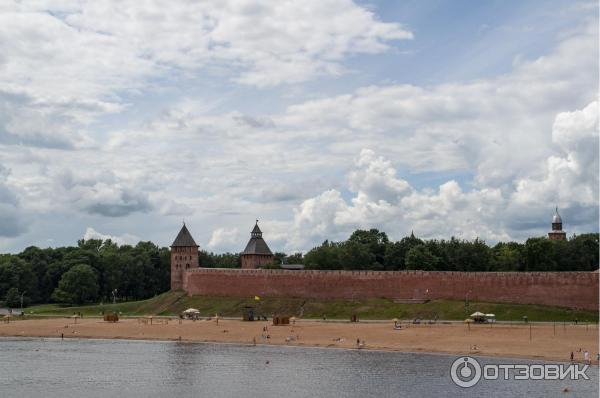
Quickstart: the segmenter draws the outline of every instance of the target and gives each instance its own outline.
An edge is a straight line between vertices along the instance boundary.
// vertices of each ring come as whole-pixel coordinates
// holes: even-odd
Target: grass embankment
[[[168,292],[147,300],[112,304],[103,304],[73,307],[66,307],[53,304],[42,305],[26,308],[26,314],[30,314],[66,316],[81,312],[85,316],[99,316],[102,311],[108,312],[113,311],[132,316],[141,315],[176,315],[190,307],[199,309],[202,316],[218,314],[227,317],[241,317],[244,306],[255,306],[258,312],[270,316],[273,314],[300,315],[303,307],[302,318],[322,318],[324,314],[329,319],[349,319],[352,314],[357,314],[360,319],[429,319],[437,317],[441,320],[464,320],[467,314],[477,311],[488,313],[494,313],[499,321],[522,321],[524,315],[531,321],[572,321],[577,318],[580,322],[598,322],[598,312],[592,311],[573,310],[557,307],[529,305],[471,302],[466,313],[463,301],[434,300],[421,304],[396,303],[388,299],[341,300],[320,300],[293,298],[263,298],[258,302],[251,298],[217,297],[195,296],[189,297],[180,292]]]

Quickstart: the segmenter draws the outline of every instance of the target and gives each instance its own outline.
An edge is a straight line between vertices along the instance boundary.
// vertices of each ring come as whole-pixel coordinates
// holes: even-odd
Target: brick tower
[[[274,257],[268,246],[262,237],[262,232],[258,226],[258,219],[251,233],[251,237],[245,249],[241,255],[241,267],[244,269],[252,269],[259,268],[264,265],[269,264],[273,261]]]
[[[184,223],[176,238],[171,246],[171,290],[180,290],[183,286],[183,275],[186,270],[198,267],[198,246]]]
[[[552,220],[552,231],[548,233],[548,236],[550,240],[566,240],[566,234],[567,233],[562,230],[562,221],[561,217],[558,212],[558,208],[556,208],[555,213]]]

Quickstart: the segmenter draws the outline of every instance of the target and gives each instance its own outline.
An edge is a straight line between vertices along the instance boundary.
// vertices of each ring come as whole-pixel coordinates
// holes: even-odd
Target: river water
[[[450,377],[450,366],[457,356],[445,355],[269,346],[254,346],[145,341],[113,340],[14,338],[0,338],[0,398],[58,397],[271,397],[284,398],[307,397],[434,397],[442,396],[495,397],[527,396],[532,397],[598,397],[598,366],[591,367],[587,372],[591,380],[567,381],[548,381],[482,380],[472,388],[461,388],[453,384]],[[476,358],[482,363],[532,363],[527,361],[489,358]],[[568,393],[562,391],[566,386]]]

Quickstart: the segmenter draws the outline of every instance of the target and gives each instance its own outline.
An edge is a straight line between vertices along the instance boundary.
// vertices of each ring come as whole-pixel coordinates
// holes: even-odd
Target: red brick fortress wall
[[[313,270],[295,271],[283,270],[195,268],[183,273],[183,289],[190,295],[205,295],[246,297],[255,295],[269,297],[297,297],[323,299],[332,298],[353,299],[360,298],[425,299],[443,299],[464,300],[467,295],[469,300],[478,301],[549,305],[598,310],[599,273],[573,272],[555,273],[547,272],[525,273],[507,272],[473,273],[451,272],[401,271],[319,271]]]
[[[273,263],[274,255],[266,255],[248,254],[244,255],[244,253],[241,257],[241,268],[246,269],[255,269],[267,264]]]

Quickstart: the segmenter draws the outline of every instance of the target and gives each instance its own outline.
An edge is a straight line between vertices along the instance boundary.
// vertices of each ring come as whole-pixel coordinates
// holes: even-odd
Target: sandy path
[[[281,344],[297,346],[356,348],[357,338],[366,342],[365,348],[395,351],[451,353],[567,361],[571,351],[575,351],[575,359],[582,360],[584,350],[588,350],[591,358],[595,359],[598,352],[598,325],[568,325],[536,324],[532,326],[530,339],[530,327],[526,325],[472,325],[468,328],[465,324],[407,325],[400,331],[393,330],[392,323],[349,323],[302,321],[293,326],[272,326],[270,322],[245,322],[234,320],[206,321],[174,320],[167,321],[154,319],[152,325],[143,323],[136,319],[125,319],[115,323],[108,323],[96,318],[86,318],[77,320],[66,318],[53,318],[49,319],[14,321],[0,324],[0,336],[21,336],[56,337],[101,338],[176,340],[207,342],[223,342],[253,344],[253,339],[259,344]],[[266,325],[270,339],[265,339],[261,336]]]

